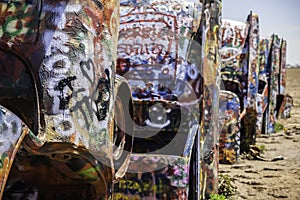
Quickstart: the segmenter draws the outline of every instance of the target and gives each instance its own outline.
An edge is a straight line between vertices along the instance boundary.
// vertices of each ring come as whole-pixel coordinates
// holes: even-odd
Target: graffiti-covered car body
[[[0,36],[0,103],[3,107],[1,113],[3,119],[10,119],[12,115],[18,116],[20,123],[15,131],[5,134],[1,128],[1,140],[11,139],[9,148],[1,148],[1,194],[5,198],[11,199],[17,193],[21,194],[20,188],[27,191],[29,187],[39,198],[52,199],[59,199],[63,197],[79,199],[96,199],[106,197],[110,194],[113,179],[122,177],[126,170],[129,160],[129,154],[124,155],[125,149],[130,153],[132,142],[132,136],[125,137],[126,127],[119,128],[114,121],[116,112],[117,123],[125,125],[124,118],[126,108],[130,108],[130,95],[129,88],[125,80],[115,75],[116,43],[117,45],[119,18],[119,1],[115,0],[103,1],[63,1],[34,0],[32,1],[0,1],[0,8],[1,27]],[[118,92],[122,87],[122,95]],[[124,97],[127,102],[123,105]]]
[[[220,118],[221,124],[224,124],[220,133],[220,139],[219,157],[220,163],[236,163],[239,156],[240,144],[237,146],[240,136],[240,130],[230,128],[233,126],[241,127],[241,114],[244,110],[245,105],[244,104],[246,94],[245,90],[247,77],[247,71],[244,71],[242,67],[244,55],[242,56],[249,29],[249,25],[245,22],[241,22],[224,19],[222,22],[221,35],[222,43],[221,41],[220,53],[222,65],[221,66],[221,76],[224,87],[221,91],[220,104]],[[231,104],[236,104],[232,101],[236,95],[238,98],[239,106],[228,106]],[[229,113],[234,114],[236,119],[230,117]],[[227,144],[231,141],[231,145]]]
[[[134,131],[135,135],[134,154],[131,158],[131,164],[125,177],[115,187],[115,199],[130,198],[185,199],[199,199],[216,192],[217,178],[217,160],[216,156],[217,146],[215,138],[217,129],[211,128],[216,118],[214,114],[215,103],[218,98],[218,89],[217,82],[219,54],[217,50],[219,41],[217,35],[220,21],[221,5],[219,1],[205,1],[201,2],[192,0],[183,1],[177,0],[165,1],[159,0],[139,1],[123,0],[121,4],[121,17],[118,50],[117,72],[129,82],[132,93],[134,108]]]
[[[272,41],[268,38],[262,38],[261,40],[260,38],[259,55],[259,80],[258,93],[257,106],[258,110],[257,123],[257,134],[263,134],[267,133],[267,127],[266,122],[268,121],[269,117],[268,113],[269,105],[269,90],[270,90],[269,86],[271,67],[269,63],[269,58],[271,43]]]
[[[144,197],[164,198],[174,199],[187,196],[188,180],[188,167],[191,150],[195,136],[199,130],[200,111],[202,79],[200,67],[200,63],[190,63],[187,56],[191,54],[188,46],[195,42],[191,35],[196,33],[199,26],[202,8],[201,4],[195,1],[183,3],[177,0],[168,2],[152,1],[121,1],[120,24],[117,66],[117,73],[123,76],[130,85],[133,99],[134,111],[133,115],[135,139],[133,156],[125,179],[120,181],[115,188],[115,199],[129,198],[135,196]],[[172,172],[179,160],[181,164],[177,167],[187,170],[182,171],[184,178],[179,182],[171,182]],[[150,173],[149,182],[149,188],[142,188],[139,183],[143,179],[139,181],[142,171],[144,176]],[[159,189],[159,184],[151,181],[153,176],[164,182],[163,188]],[[135,185],[135,189],[123,184],[129,181]],[[194,11],[195,16],[191,17]]]
[[[221,75],[224,86],[224,90],[233,92],[238,96],[240,104],[240,117],[239,115],[241,129],[240,136],[235,138],[240,138],[240,152],[248,152],[250,145],[255,144],[257,112],[257,98],[259,81],[258,83],[258,73],[259,59],[258,55],[259,39],[259,24],[258,15],[251,12],[248,16],[247,21],[243,22],[231,20],[223,20],[222,24],[221,33],[222,42],[220,50],[221,59],[222,63],[221,68]],[[238,149],[236,149],[236,155],[238,155]],[[219,144],[223,147],[227,145]],[[238,130],[235,134],[239,134]],[[231,133],[227,134],[231,136]],[[220,159],[224,161],[224,158]]]
[[[232,164],[237,162],[240,154],[240,101],[237,95],[230,91],[224,90],[220,90],[220,110],[221,124],[222,122],[221,128],[219,142],[220,140],[219,149],[219,162],[222,163]]]
[[[266,120],[267,126],[267,132],[270,133],[274,133],[275,131],[276,118],[277,114],[277,108],[276,110],[277,104],[277,97],[279,93],[279,88],[280,62],[280,52],[281,40],[277,34],[273,34],[270,39],[271,43],[271,46],[269,54],[270,75],[269,86],[270,90],[268,91],[270,92],[269,97],[268,118],[267,122]]]
[[[258,134],[262,133],[264,134],[271,133],[275,133],[275,126],[277,117],[282,117],[285,111],[287,95],[286,86],[285,67],[286,69],[286,48],[287,44],[285,39],[281,38],[275,34],[268,38],[261,39],[260,44],[260,71],[259,75],[260,83],[261,88],[259,89],[260,97],[257,104],[262,106],[258,113]]]
[[[287,102],[286,102],[289,97],[287,96],[286,85],[286,61],[287,45],[287,41],[283,38],[281,38],[280,55],[280,60],[279,79],[279,89],[278,87],[279,93],[277,98],[278,103],[276,106],[277,114],[277,118],[281,117],[285,118],[284,117],[283,113],[285,112]]]

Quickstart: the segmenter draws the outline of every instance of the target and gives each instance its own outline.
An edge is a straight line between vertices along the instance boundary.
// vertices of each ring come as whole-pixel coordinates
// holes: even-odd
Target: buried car
[[[20,198],[43,199],[107,199],[111,194],[113,181],[122,177],[125,173],[128,165],[133,143],[132,128],[130,122],[125,120],[132,117],[125,115],[132,113],[131,96],[128,84],[123,78],[115,75],[115,64],[119,19],[119,1],[111,0],[100,1],[96,0],[79,1],[75,0],[55,0],[6,1],[0,0],[0,92],[0,137],[1,143],[0,188],[2,199],[16,199]]]
[[[215,1],[201,1],[189,0],[185,1],[175,0],[168,1],[158,0],[137,1],[129,0],[121,0],[121,7],[120,26],[118,47],[117,72],[127,80],[131,89],[133,101],[133,117],[135,141],[134,146],[134,153],[131,157],[131,161],[125,176],[115,187],[114,199],[201,199],[209,189],[212,194],[216,182],[211,173],[212,169],[218,169],[213,164],[215,146],[213,134],[208,128],[214,120],[210,111],[215,108],[213,96],[217,98],[218,92],[212,89],[213,93],[204,92],[204,88],[211,89],[207,84],[212,82],[216,85],[216,75],[217,67],[211,63],[216,64],[219,56],[216,50],[218,37],[214,37],[219,25],[220,4]],[[203,76],[212,77],[204,80]],[[202,42],[205,47],[201,46]]]

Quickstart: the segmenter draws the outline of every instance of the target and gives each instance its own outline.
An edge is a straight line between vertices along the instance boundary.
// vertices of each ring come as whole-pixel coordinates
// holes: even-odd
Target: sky
[[[295,65],[296,64],[300,64],[300,0],[222,0],[222,14],[224,19],[228,19],[240,21],[246,21],[248,15],[251,11],[259,15],[260,31],[260,37],[268,37],[275,33],[281,37],[287,40],[287,64]]]

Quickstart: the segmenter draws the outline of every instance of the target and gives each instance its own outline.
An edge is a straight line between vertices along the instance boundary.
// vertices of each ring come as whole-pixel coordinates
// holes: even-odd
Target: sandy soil
[[[294,106],[291,114],[291,118],[285,119],[279,119],[278,122],[285,126],[285,130],[269,135],[263,135],[257,138],[257,146],[264,146],[265,150],[264,153],[260,154],[266,161],[260,160],[255,160],[241,159],[239,163],[232,165],[228,165],[220,164],[220,174],[227,174],[233,181],[233,186],[236,187],[236,192],[232,199],[237,200],[243,199],[260,200],[285,199],[294,200],[300,200],[300,77],[300,69],[289,69],[287,72],[287,89],[294,100]],[[276,161],[271,161],[274,157]]]

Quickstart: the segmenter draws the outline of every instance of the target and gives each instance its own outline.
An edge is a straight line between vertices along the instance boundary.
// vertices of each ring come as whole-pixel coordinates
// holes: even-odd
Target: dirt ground
[[[239,163],[232,165],[228,165],[220,164],[220,174],[229,176],[233,180],[232,184],[236,189],[235,195],[231,199],[238,200],[242,199],[261,200],[283,199],[294,200],[300,200],[300,69],[287,69],[287,90],[294,100],[294,105],[292,109],[291,118],[285,119],[280,119],[276,121],[285,126],[285,129],[274,134],[269,135],[263,135],[257,138],[257,146],[264,146],[265,151],[260,155],[268,161],[258,160],[241,159]]]

